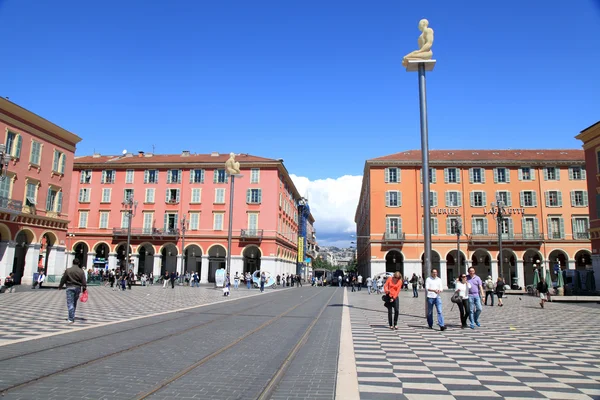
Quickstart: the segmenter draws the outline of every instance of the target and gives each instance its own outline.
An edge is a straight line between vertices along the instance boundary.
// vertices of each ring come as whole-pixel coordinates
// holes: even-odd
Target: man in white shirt
[[[433,310],[434,304],[436,309],[438,322],[441,331],[447,330],[446,329],[442,312],[442,307],[441,294],[443,291],[443,285],[441,280],[438,276],[438,272],[436,269],[432,269],[431,276],[426,279],[425,286],[427,293],[427,322],[430,329],[433,329]]]
[[[363,283],[363,279],[362,275],[359,274],[357,278],[358,290],[359,291],[361,291],[362,283]]]
[[[370,296],[372,288],[373,284],[373,279],[370,277],[368,277],[366,281],[367,286],[367,290]]]

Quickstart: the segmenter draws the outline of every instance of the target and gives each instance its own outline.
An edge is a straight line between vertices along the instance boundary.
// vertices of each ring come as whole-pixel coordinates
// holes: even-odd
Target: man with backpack
[[[484,281],[485,291],[486,291],[484,305],[488,306],[487,305],[488,296],[491,297],[491,305],[493,308],[494,304],[494,281],[493,281],[491,276],[488,276],[485,282]]]

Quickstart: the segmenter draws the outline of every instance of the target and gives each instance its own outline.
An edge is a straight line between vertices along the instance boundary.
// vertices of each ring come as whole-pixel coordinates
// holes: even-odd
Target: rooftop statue
[[[240,167],[239,162],[235,162],[235,155],[234,153],[230,153],[230,158],[226,161],[225,165],[227,173],[230,175],[239,175],[240,173]]]
[[[422,32],[418,39],[418,43],[419,49],[412,52],[404,56],[402,65],[406,67],[408,64],[408,60],[430,60],[433,54],[431,49],[434,39],[434,33],[433,29],[429,28],[428,25],[429,23],[427,19],[423,19],[419,21],[418,29]]]

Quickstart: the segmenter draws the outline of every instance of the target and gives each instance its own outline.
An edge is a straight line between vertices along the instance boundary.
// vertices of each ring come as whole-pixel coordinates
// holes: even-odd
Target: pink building
[[[65,240],[68,224],[69,197],[62,195],[70,189],[75,148],[80,138],[37,115],[3,98],[0,98],[0,129],[3,135],[7,153],[11,159],[6,168],[0,181],[0,275],[3,281],[10,272],[14,272],[16,283],[30,284],[39,267],[44,269],[48,275],[60,274],[65,268]]]
[[[136,273],[154,273],[155,277],[167,271],[198,271],[202,282],[214,282],[215,270],[226,267],[230,182],[223,165],[229,156],[224,154],[193,154],[188,151],[173,155],[159,155],[140,152],[136,155],[108,156],[95,155],[76,158],[70,200],[77,205],[72,211],[69,229],[72,252],[88,267],[116,269],[123,265],[126,253],[128,218],[122,203],[131,196],[137,204],[137,208],[131,224],[131,262]],[[300,197],[282,161],[243,154],[235,157],[244,176],[235,180],[234,209],[230,273],[253,272],[260,269],[276,274],[296,273],[297,241],[297,202]],[[182,221],[184,217],[186,222],[184,232]]]

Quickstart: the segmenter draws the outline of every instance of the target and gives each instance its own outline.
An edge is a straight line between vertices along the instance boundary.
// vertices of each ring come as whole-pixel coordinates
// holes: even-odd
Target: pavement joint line
[[[271,291],[254,294],[239,298],[226,299],[209,303],[186,307],[175,310],[164,311],[152,314],[134,317],[128,319],[97,324],[79,328],[73,327],[73,329],[66,331],[54,332],[40,335],[30,338],[23,338],[4,343],[0,343],[0,347],[16,344],[24,342],[46,338],[54,336],[78,332],[90,329],[108,326],[125,322],[129,322],[141,319],[174,313],[179,313],[185,311],[203,307],[251,298],[252,297],[275,293],[291,289],[291,288],[282,289],[284,288]]]
[[[335,399],[352,400],[359,400],[360,396],[358,378],[355,359],[354,347],[347,290],[345,288],[344,292],[342,318],[340,336],[339,354],[335,395]]]
[[[325,310],[329,305],[337,291],[337,287],[321,309],[320,311],[308,327],[303,335],[280,366],[274,376],[269,381],[256,400],[267,400],[271,398],[274,390],[288,370],[291,363],[301,348],[306,344],[308,337]]]

